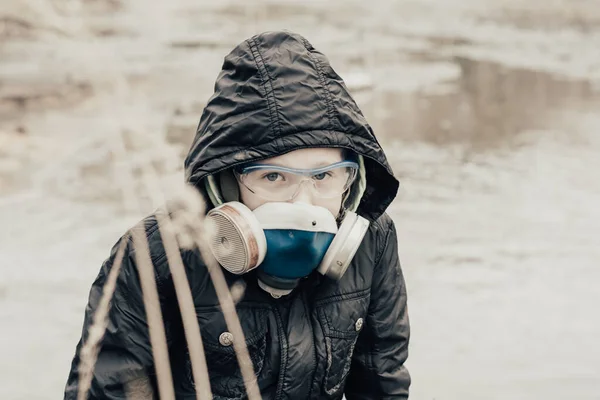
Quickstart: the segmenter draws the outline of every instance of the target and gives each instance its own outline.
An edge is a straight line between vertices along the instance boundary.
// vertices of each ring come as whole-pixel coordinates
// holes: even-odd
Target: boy
[[[194,142],[185,161],[187,180],[206,198],[218,228],[213,251],[230,286],[242,279],[247,289],[236,307],[261,394],[264,399],[342,399],[408,398],[410,377],[404,365],[408,354],[409,330],[405,285],[398,258],[396,227],[385,211],[397,194],[398,184],[371,129],[341,79],[330,66],[328,60],[302,36],[288,32],[269,32],[254,36],[237,46],[225,59],[212,96],[204,109]],[[95,368],[90,399],[124,399],[123,386],[137,376],[154,374],[153,361],[141,289],[130,247],[123,262],[109,317],[110,321]],[[244,399],[246,392],[229,333],[205,265],[198,252],[182,249],[182,257],[192,292],[206,358],[212,393],[217,399]],[[144,221],[159,290],[177,399],[195,398],[188,353],[169,269],[154,215]],[[85,338],[104,280],[115,259],[115,249],[92,287],[84,328]],[[65,398],[76,398],[80,341],[67,384]],[[242,224],[250,233],[239,234]]]

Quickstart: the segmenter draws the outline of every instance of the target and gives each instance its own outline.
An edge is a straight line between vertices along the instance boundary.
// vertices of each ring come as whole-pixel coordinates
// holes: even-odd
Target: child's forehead
[[[278,156],[264,160],[260,163],[270,164],[294,168],[310,168],[324,166],[337,162],[342,161],[343,157],[343,150],[339,148],[307,148],[303,149],[300,149]]]

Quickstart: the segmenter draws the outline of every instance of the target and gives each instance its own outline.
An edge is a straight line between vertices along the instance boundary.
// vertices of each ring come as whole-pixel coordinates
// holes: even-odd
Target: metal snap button
[[[363,318],[359,318],[355,323],[355,329],[357,332],[361,330],[364,324],[364,322]]]
[[[233,343],[233,335],[229,332],[223,332],[219,337],[219,343],[224,346],[231,346]]]

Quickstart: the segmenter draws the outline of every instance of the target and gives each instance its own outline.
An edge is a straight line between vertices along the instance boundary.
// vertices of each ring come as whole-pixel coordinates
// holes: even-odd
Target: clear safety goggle
[[[250,164],[236,169],[235,174],[239,182],[253,193],[269,201],[288,201],[294,199],[303,183],[308,182],[312,188],[315,195],[322,198],[331,198],[341,195],[349,188],[356,177],[359,166],[355,161],[342,161],[327,166],[310,169],[297,169],[274,165],[262,164]]]

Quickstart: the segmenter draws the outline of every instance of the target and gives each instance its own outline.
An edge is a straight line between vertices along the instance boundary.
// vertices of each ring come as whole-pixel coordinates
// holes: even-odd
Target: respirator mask
[[[365,235],[370,222],[352,211],[345,211],[339,222],[327,208],[298,202],[291,202],[303,185],[308,185],[315,195],[324,198],[333,198],[346,192],[356,177],[358,164],[352,161],[342,161],[325,167],[310,169],[293,169],[275,165],[257,164],[246,165],[233,171],[236,180],[253,193],[269,201],[252,210],[240,202],[232,201],[221,204],[208,212],[207,218],[212,227],[211,249],[214,256],[224,269],[234,274],[243,274],[257,268],[258,286],[276,298],[289,294],[298,284],[301,279],[307,276],[315,269],[323,275],[338,281],[347,270]]]

